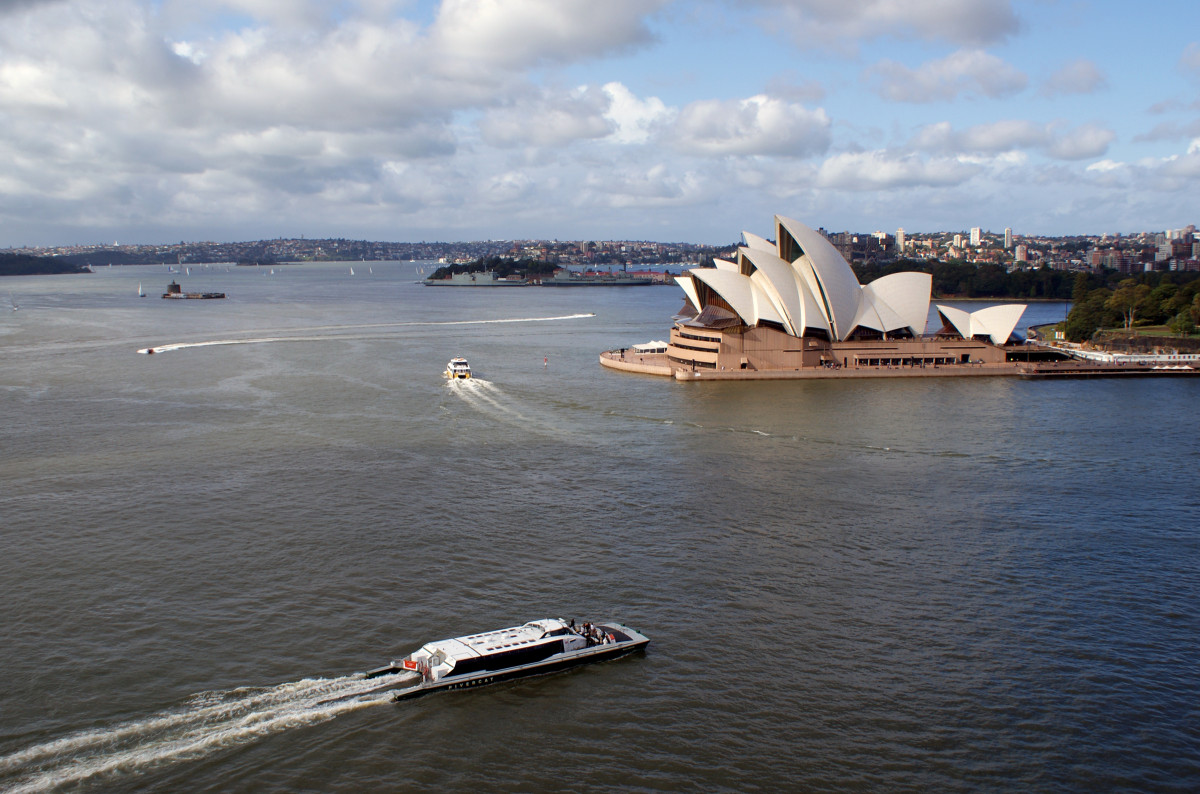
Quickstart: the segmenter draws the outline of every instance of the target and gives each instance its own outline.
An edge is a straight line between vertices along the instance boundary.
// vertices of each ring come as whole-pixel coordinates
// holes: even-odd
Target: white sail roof
[[[758,321],[757,311],[753,292],[755,288],[750,278],[738,272],[731,272],[714,268],[697,268],[690,271],[693,277],[702,281],[720,295],[741,318],[746,325],[755,325]]]
[[[776,216],[777,239],[780,256],[786,260],[795,261],[802,254],[807,256],[808,263],[817,281],[823,305],[827,307],[827,314],[834,337],[843,341],[853,329],[853,321],[857,317],[862,297],[861,288],[850,266],[836,249],[822,234],[794,220],[781,216]],[[799,247],[799,251],[789,250],[792,246],[785,244],[785,233]]]
[[[865,286],[860,285],[851,267],[823,234],[790,218],[775,216],[776,243],[748,232],[742,234],[745,245],[738,247],[736,261],[714,260],[714,268],[696,268],[675,279],[698,311],[703,309],[697,279],[722,298],[749,326],[762,322],[776,323],[791,335],[800,336],[813,329],[823,332],[836,341],[844,341],[859,326],[886,333],[907,329],[914,337],[924,334],[933,277],[928,273],[904,272],[884,276]],[[943,320],[968,338],[986,333],[998,345],[1008,341],[1025,307],[1004,304],[970,313],[939,305]]]
[[[953,326],[966,340],[984,334],[996,345],[1004,345],[1011,336],[1026,307],[1024,304],[1004,304],[988,307],[971,313],[949,306],[937,305],[936,308],[944,323]]]
[[[745,246],[749,248],[755,248],[759,250],[767,251],[773,254],[778,254],[777,245],[759,236],[743,230],[742,237]]]
[[[789,264],[773,254],[762,249],[740,248],[738,253],[752,264],[755,272],[750,275],[774,304],[785,328],[792,335],[801,336],[810,319],[810,313],[813,303],[811,296],[806,297],[807,289],[798,279],[796,274]]]
[[[886,332],[908,328],[915,337],[924,332],[928,317],[932,278],[931,274],[916,272],[902,272],[884,276],[862,287],[864,298],[875,307],[885,327],[876,329]]]
[[[697,312],[701,311],[703,307],[698,295],[693,279],[690,275],[684,274],[674,278],[675,282],[683,289],[688,299]]]

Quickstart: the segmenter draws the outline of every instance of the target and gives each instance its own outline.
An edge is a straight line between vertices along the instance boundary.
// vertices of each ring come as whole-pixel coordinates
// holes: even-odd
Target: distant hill
[[[85,273],[90,271],[83,265],[57,257],[40,257],[23,254],[10,254],[0,253],[0,276],[62,274]]]

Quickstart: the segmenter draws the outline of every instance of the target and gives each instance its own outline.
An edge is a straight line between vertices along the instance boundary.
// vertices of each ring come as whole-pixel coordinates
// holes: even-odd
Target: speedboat
[[[420,675],[420,683],[395,691],[393,700],[404,700],[439,690],[474,687],[522,677],[549,673],[588,663],[617,658],[644,648],[650,639],[635,630],[615,622],[585,623],[578,627],[559,618],[546,618],[509,628],[428,643],[408,656],[365,674],[367,679],[403,673]]]
[[[472,377],[471,369],[466,359],[461,357],[455,357],[448,362],[445,377],[453,379],[468,379]]]

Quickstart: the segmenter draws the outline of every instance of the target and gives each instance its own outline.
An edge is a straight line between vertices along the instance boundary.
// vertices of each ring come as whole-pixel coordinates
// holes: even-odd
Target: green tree
[[[1164,323],[1179,311],[1171,311],[1170,303],[1179,291],[1179,287],[1168,280],[1164,280],[1148,294],[1139,312],[1144,320],[1152,324]]]
[[[1068,340],[1078,342],[1088,340],[1097,329],[1116,322],[1120,315],[1108,307],[1108,302],[1113,293],[1104,287],[1090,291],[1083,300],[1075,302],[1064,324],[1064,332]]]
[[[1090,290],[1090,280],[1087,273],[1079,272],[1075,274],[1072,293],[1072,303],[1081,303],[1086,299]]]
[[[1125,329],[1131,329],[1136,321],[1138,311],[1152,291],[1146,284],[1138,284],[1136,279],[1126,279],[1121,282],[1106,302],[1106,308],[1110,309],[1121,314]]]
[[[1193,320],[1190,312],[1186,311],[1181,311],[1169,321],[1168,327],[1172,333],[1181,336],[1189,336],[1195,333],[1196,328],[1196,324]]]

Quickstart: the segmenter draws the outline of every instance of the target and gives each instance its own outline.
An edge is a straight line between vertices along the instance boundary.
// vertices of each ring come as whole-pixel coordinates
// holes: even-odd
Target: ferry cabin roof
[[[574,634],[566,623],[558,619],[543,619],[515,627],[429,643],[413,654],[414,658],[428,659],[434,665],[444,663],[462,672],[464,661],[486,657],[495,657],[514,650],[553,643],[555,653],[562,649],[562,642],[556,638]]]

